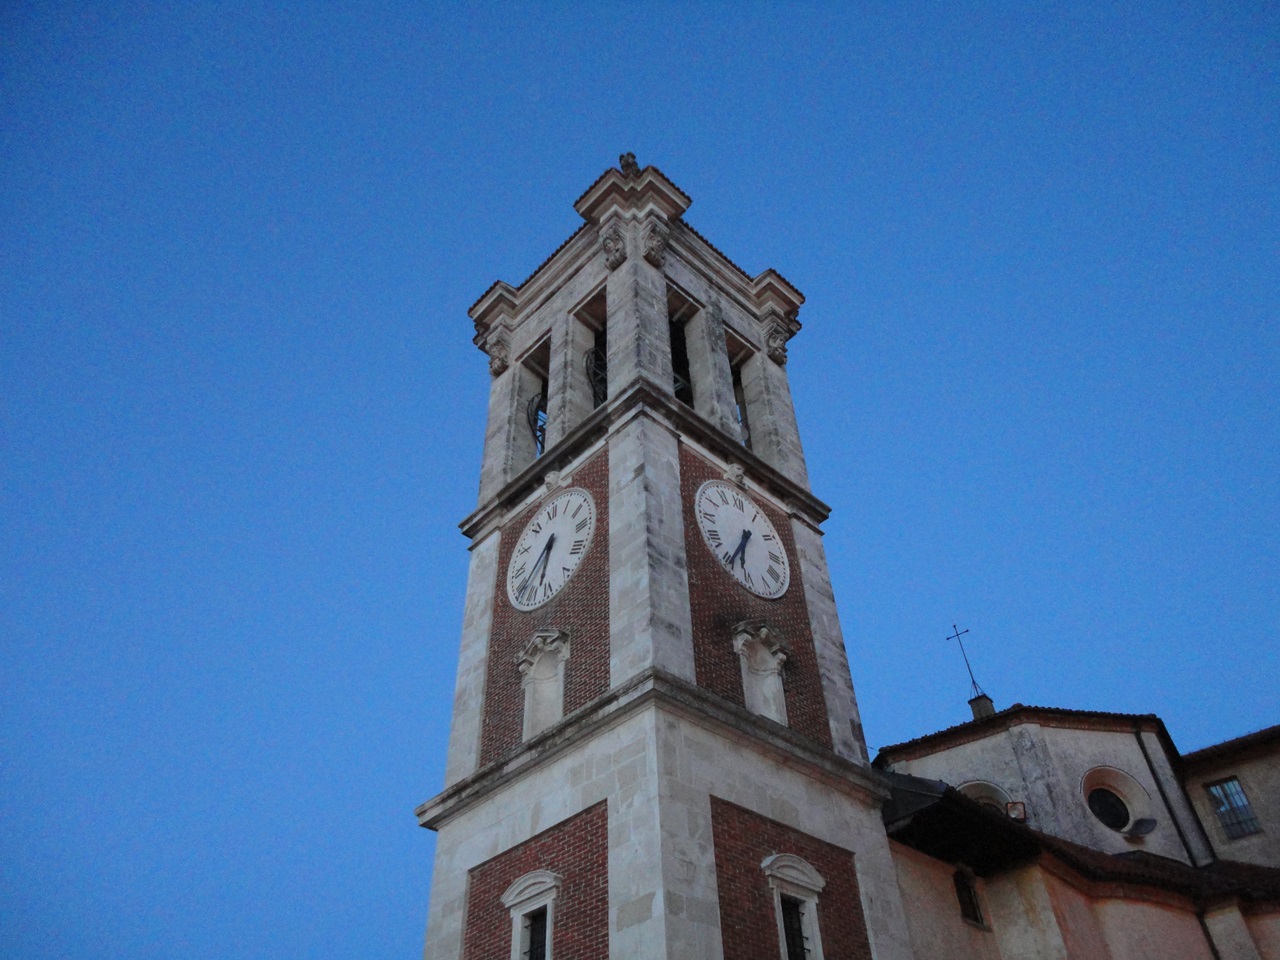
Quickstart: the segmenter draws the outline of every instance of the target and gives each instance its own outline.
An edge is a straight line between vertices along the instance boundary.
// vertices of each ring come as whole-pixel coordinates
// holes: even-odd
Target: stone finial
[[[613,270],[622,264],[627,258],[625,237],[618,223],[613,223],[601,234],[601,243],[605,256],[608,269]]]
[[[661,220],[655,219],[647,227],[644,235],[643,254],[645,260],[655,267],[662,267],[665,260],[665,254],[669,239],[670,230],[667,224]]]
[[[628,178],[632,179],[640,175],[640,168],[633,152],[628,152],[620,155],[619,162],[622,173]]]

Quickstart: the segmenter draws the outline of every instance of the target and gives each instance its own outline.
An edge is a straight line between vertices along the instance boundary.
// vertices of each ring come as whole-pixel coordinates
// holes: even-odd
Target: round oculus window
[[[1123,799],[1113,791],[1104,787],[1097,787],[1090,791],[1087,798],[1087,803],[1090,810],[1097,819],[1105,825],[1114,830],[1119,831],[1129,824],[1130,818],[1130,812]]]

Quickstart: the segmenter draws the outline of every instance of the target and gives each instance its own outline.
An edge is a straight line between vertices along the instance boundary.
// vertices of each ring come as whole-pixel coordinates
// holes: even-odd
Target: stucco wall
[[[1197,768],[1194,776],[1188,779],[1187,790],[1219,856],[1223,858],[1280,867],[1280,757],[1263,755],[1241,760],[1230,760],[1214,766]],[[1207,784],[1222,780],[1231,776],[1237,776],[1262,832],[1235,839],[1228,838],[1219,821],[1205,788]]]
[[[906,914],[911,943],[916,958],[949,958],[953,960],[1001,960],[997,938],[990,929],[985,930],[962,919],[953,879],[954,867],[897,843],[891,843],[890,847]],[[978,894],[985,915],[989,912],[984,882],[977,880]]]
[[[1145,901],[1125,899],[1106,899],[1095,903],[1095,911],[1105,935],[1112,960],[1215,960],[1194,912]],[[1236,960],[1231,954],[1223,954],[1222,960]]]

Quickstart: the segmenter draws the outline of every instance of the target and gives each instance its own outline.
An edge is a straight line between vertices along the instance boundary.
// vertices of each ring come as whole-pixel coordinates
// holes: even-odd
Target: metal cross
[[[954,623],[953,628],[954,634],[946,638],[949,640],[956,640],[960,647],[965,664],[971,680],[972,688],[974,697],[984,695],[984,691],[981,690],[974,677],[961,637],[969,632],[967,628],[963,631],[959,631]]]

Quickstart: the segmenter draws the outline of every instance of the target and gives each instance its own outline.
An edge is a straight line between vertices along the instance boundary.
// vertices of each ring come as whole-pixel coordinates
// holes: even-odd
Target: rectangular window
[[[740,431],[740,440],[747,449],[752,448],[745,393],[742,380],[742,369],[741,364],[731,366],[732,383],[736,408],[736,413]]]
[[[804,932],[804,904],[801,900],[784,895],[780,898],[786,954],[786,960],[807,960],[809,953]]]
[[[547,954],[547,908],[543,906],[525,915],[525,942],[526,948],[522,954],[522,960],[546,960]]]
[[[669,325],[673,378],[673,391],[676,398],[687,405],[692,406],[694,401],[689,359],[684,327],[683,323],[672,320]]]
[[[953,876],[954,883],[962,917],[970,922],[985,926],[976,888],[973,878],[966,872],[958,869]]]
[[[1235,839],[1261,832],[1260,827],[1242,787],[1235,776],[1213,784],[1207,785],[1206,789],[1214,805],[1215,812],[1224,831],[1229,839]]]

